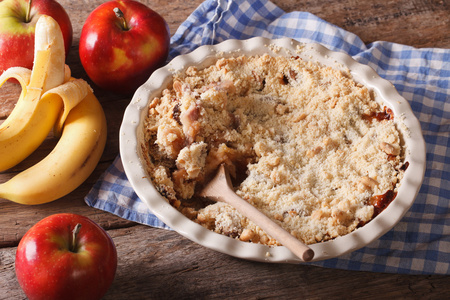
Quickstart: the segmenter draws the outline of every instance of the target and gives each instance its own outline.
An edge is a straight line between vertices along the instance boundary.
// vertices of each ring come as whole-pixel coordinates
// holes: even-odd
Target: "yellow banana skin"
[[[64,44],[61,31],[56,21],[47,16],[41,16],[36,25],[35,59],[32,71],[21,68],[11,68],[0,76],[0,86],[10,78],[16,78],[22,86],[22,91],[19,99],[11,114],[0,126],[0,172],[16,165],[30,155],[46,138],[60,115],[63,104],[57,97],[42,97],[45,92],[63,84],[65,79]]]
[[[105,116],[101,104],[90,90],[88,95],[68,113],[60,139],[51,153],[40,162],[0,185],[0,197],[22,204],[32,205],[46,203],[62,197],[73,191],[86,180],[96,167],[102,155],[106,143],[107,127]]]
[[[15,108],[18,117],[14,118],[14,124],[7,125],[0,129],[0,171],[6,170],[16,165],[30,155],[46,138],[48,134],[52,129],[60,114],[62,107],[62,103],[60,99],[56,97],[47,97],[31,103],[29,107],[22,105]]]
[[[102,155],[106,143],[107,133],[106,119],[102,107],[85,80],[70,78],[70,68],[64,65],[64,44],[59,25],[51,17],[41,16],[36,25],[35,59],[32,71],[22,68],[12,68],[4,72],[0,77],[0,86],[10,78],[16,78],[22,86],[22,92],[16,106],[9,117],[0,126],[0,171],[10,168],[24,159],[36,149],[45,139],[53,127],[55,135],[59,140],[53,151],[38,163],[0,185],[0,197],[22,204],[32,205],[46,203],[61,198],[74,190],[86,180],[96,167]]]

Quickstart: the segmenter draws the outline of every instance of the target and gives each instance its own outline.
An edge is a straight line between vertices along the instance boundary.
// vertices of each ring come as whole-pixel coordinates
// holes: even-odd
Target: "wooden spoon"
[[[208,198],[217,201],[221,201],[231,205],[241,213],[256,224],[268,234],[290,250],[303,261],[311,261],[314,256],[313,250],[311,249],[289,233],[252,205],[234,193],[232,186],[230,177],[226,168],[222,163],[215,177],[200,191],[199,196]]]

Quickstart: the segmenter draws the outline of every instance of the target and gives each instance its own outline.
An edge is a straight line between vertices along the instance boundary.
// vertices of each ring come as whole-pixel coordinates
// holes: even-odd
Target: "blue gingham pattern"
[[[427,157],[427,168],[423,184],[414,204],[402,220],[391,230],[375,242],[361,249],[340,257],[310,264],[326,267],[353,270],[410,274],[450,274],[450,69],[450,50],[433,48],[419,49],[399,44],[384,42],[376,42],[366,45],[355,35],[329,23],[307,12],[296,12],[286,13],[269,1],[261,0],[243,0],[235,1],[208,0],[199,6],[180,27],[171,40],[170,60],[178,55],[190,52],[201,45],[218,43],[231,38],[238,39],[246,39],[255,36],[262,36],[270,38],[290,37],[302,42],[318,42],[332,50],[346,52],[362,63],[371,66],[379,75],[392,82],[403,97],[407,99],[420,122],[426,143]],[[118,156],[114,162],[98,181],[85,199],[88,205],[110,212],[127,219],[156,227],[167,228],[167,226],[155,217],[135,194],[124,173],[120,158]]]

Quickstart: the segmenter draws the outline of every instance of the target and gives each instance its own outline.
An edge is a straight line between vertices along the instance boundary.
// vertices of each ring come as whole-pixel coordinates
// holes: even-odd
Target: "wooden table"
[[[105,111],[109,127],[107,146],[100,163],[94,172],[84,184],[67,196],[51,203],[37,206],[22,206],[0,198],[0,299],[21,299],[26,298],[15,277],[14,260],[17,245],[24,234],[32,225],[48,215],[64,212],[76,213],[87,216],[105,228],[113,239],[117,247],[119,258],[116,278],[104,299],[140,299],[159,298],[170,299],[193,298],[303,298],[308,299],[339,298],[354,299],[386,297],[409,299],[438,299],[450,294],[450,276],[412,276],[339,270],[300,265],[270,264],[241,260],[207,249],[194,243],[175,232],[143,226],[87,206],[83,199],[97,179],[111,163],[118,153],[119,128],[124,110],[131,98],[113,94],[96,88],[95,93],[101,101]],[[272,0],[285,11],[308,11],[332,23],[358,35],[366,43],[381,40],[421,47],[433,47],[450,48],[450,0],[377,0],[371,1],[337,0],[308,1],[304,0]],[[70,16],[74,31],[74,41],[67,61],[74,77],[88,79],[81,65],[78,54],[78,44],[82,26],[89,13],[103,1],[59,0]],[[203,0],[142,0],[166,19],[173,35],[179,26]],[[50,138],[30,158],[8,172],[0,173],[0,182],[5,181],[17,172],[31,165],[45,156],[57,141]],[[0,92],[0,120],[11,110],[19,91],[17,86],[7,83]]]

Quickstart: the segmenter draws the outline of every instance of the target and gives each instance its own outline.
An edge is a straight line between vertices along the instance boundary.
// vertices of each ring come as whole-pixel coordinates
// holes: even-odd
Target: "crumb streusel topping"
[[[387,205],[394,197],[405,168],[401,137],[394,123],[392,112],[378,104],[372,91],[354,81],[349,72],[292,57],[261,55],[218,59],[216,63],[202,70],[192,67],[174,75],[172,84],[160,96],[150,101],[145,127],[145,134],[148,172],[158,191],[174,206],[191,219],[209,229],[241,240],[270,245],[280,244],[226,203],[210,203],[196,196],[196,192],[212,177],[220,164],[226,164],[234,181],[236,193],[263,212],[304,243],[313,244],[344,235],[367,223]]]

